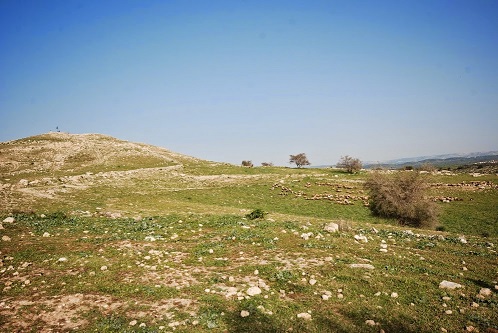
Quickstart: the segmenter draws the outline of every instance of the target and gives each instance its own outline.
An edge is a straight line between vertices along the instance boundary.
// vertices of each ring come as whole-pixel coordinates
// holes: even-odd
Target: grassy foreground
[[[377,332],[414,332],[463,331],[472,327],[482,332],[490,328],[498,329],[497,267],[498,261],[493,239],[470,236],[464,238],[432,232],[412,232],[394,227],[359,228],[347,222],[339,222],[340,232],[330,233],[324,230],[324,223],[264,220],[249,221],[241,216],[174,215],[139,219],[120,219],[77,217],[54,214],[46,216],[20,214],[14,216],[16,222],[4,224],[2,249],[0,323],[4,331],[33,332],[66,331],[99,332]],[[463,288],[452,290],[438,288],[443,280],[459,283]],[[371,264],[370,268],[353,268],[350,264]]]

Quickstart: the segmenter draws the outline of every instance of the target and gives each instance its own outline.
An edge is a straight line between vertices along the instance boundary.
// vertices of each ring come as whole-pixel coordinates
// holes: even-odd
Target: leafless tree
[[[347,169],[345,170],[349,173],[354,173],[360,171],[362,167],[362,162],[357,158],[350,157],[349,155],[345,155],[347,156],[342,156],[340,160],[337,164],[336,166],[339,168]]]
[[[310,165],[310,163],[307,158],[305,153],[299,153],[301,154],[294,155],[290,155],[290,159],[289,162],[290,164],[295,163],[298,168],[299,168],[306,165]]]

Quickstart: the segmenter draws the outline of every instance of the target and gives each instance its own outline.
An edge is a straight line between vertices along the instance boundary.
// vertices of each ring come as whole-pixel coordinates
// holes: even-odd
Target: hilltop
[[[363,184],[370,171],[349,174],[337,169],[262,167],[250,168],[198,159],[149,145],[129,142],[98,134],[50,133],[0,144],[0,272],[0,328],[5,331],[69,332],[356,332],[493,332],[498,329],[498,258],[496,248],[498,241],[498,178],[497,174],[437,172],[426,174],[430,187],[427,196],[440,207],[438,230],[409,229],[392,220],[371,216]]]
[[[98,171],[118,171],[180,165],[186,162],[195,162],[200,160],[163,149],[155,146],[125,141],[101,134],[72,134],[57,132],[52,132],[12,141],[0,143],[0,176],[23,176],[63,174],[74,174]]]

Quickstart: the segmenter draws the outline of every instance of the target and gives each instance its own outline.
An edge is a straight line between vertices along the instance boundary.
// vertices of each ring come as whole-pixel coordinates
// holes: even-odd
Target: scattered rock
[[[256,286],[252,286],[254,287],[250,287],[246,292],[249,296],[254,296],[260,294],[261,294],[262,290],[258,287]]]
[[[482,298],[487,297],[492,295],[492,293],[491,289],[487,288],[481,288],[481,290],[479,292],[479,296],[484,297]]]
[[[375,269],[375,267],[373,265],[369,264],[350,264],[350,268],[354,268],[371,269]]]
[[[65,257],[62,257],[58,259],[58,262],[65,262],[69,260]]]
[[[8,217],[4,219],[3,222],[4,223],[11,223],[15,222],[15,218],[13,217]]]
[[[364,235],[356,235],[355,234],[354,239],[360,242],[367,243],[368,241],[367,237]]]
[[[11,241],[11,238],[8,236],[4,235],[3,237],[2,235],[2,241]]]
[[[464,236],[460,236],[459,239],[462,244],[466,244],[467,242],[466,238]]]
[[[324,230],[330,233],[334,233],[339,231],[339,225],[336,223],[331,222],[326,225],[325,224]]]
[[[296,317],[301,318],[305,320],[311,320],[312,318],[311,319],[311,314],[304,312],[305,313],[300,313],[296,315],[298,316]]]
[[[303,240],[307,240],[314,235],[313,234],[312,232],[307,232],[309,233],[305,233],[301,234],[301,238],[305,239]]]
[[[240,316],[244,318],[244,317],[248,317],[250,314],[250,312],[245,310],[243,310],[240,312]]]
[[[137,320],[132,320],[129,324],[130,326],[134,326],[138,323]]]
[[[104,265],[105,266],[101,266],[100,270],[102,271],[106,271],[108,268],[108,267]]]
[[[398,293],[394,292],[391,293],[391,298],[397,298],[399,296]]]
[[[44,237],[50,237],[50,233],[46,232],[43,232],[45,233],[41,236]]]
[[[462,288],[462,285],[461,285],[457,283],[444,280],[439,284],[439,288],[445,289],[449,289],[454,290],[452,289]]]
[[[365,324],[371,326],[375,326],[376,324],[377,323],[373,320],[367,320],[366,319]]]
[[[331,297],[329,295],[325,294],[324,294],[320,297],[324,300],[327,300]]]
[[[317,281],[314,279],[310,279],[309,282],[309,284],[313,286],[314,285],[315,285]]]

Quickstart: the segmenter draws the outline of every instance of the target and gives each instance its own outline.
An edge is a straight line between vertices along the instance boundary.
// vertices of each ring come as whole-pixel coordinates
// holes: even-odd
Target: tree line
[[[349,173],[356,173],[362,169],[362,162],[358,158],[354,158],[348,155],[342,157],[336,165],[337,168],[345,169]],[[301,153],[294,155],[290,155],[289,162],[291,164],[295,164],[297,168],[300,168],[311,164],[308,159],[305,153]],[[254,167],[252,161],[248,160],[243,160],[241,165],[245,167]],[[264,167],[268,167],[273,166],[273,163],[269,162],[263,162],[262,165]]]

